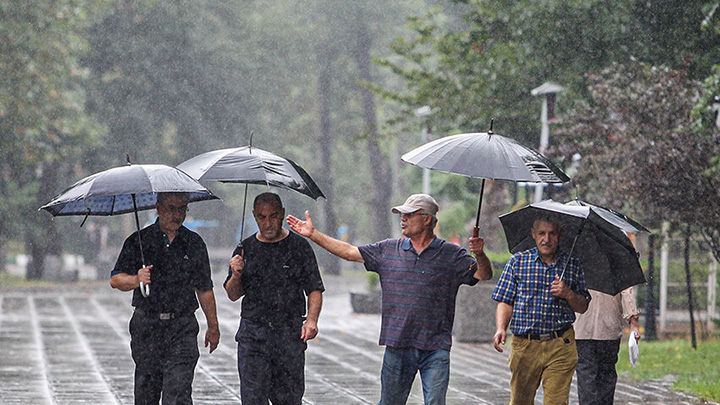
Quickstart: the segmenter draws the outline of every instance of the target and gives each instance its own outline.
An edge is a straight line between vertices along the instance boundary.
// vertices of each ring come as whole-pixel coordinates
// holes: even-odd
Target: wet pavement
[[[107,282],[82,282],[41,288],[0,289],[0,404],[132,404],[133,368],[129,347],[128,321],[131,315],[130,294],[112,290]],[[364,277],[325,277],[326,291],[318,338],[310,343],[306,356],[306,404],[376,404],[379,398],[379,377],[383,348],[377,345],[380,323],[379,315],[360,315],[352,313],[348,292],[363,290]],[[451,375],[448,404],[504,404],[508,402],[510,374],[507,365],[507,352],[499,354],[487,343],[455,343],[451,353]],[[194,399],[196,404],[240,404],[234,335],[238,324],[239,304],[228,301],[221,286],[222,274],[216,274],[216,293],[221,332],[220,347],[210,356],[203,347],[194,382]],[[621,380],[617,387],[616,404],[699,404],[704,402],[669,390],[670,382],[652,379],[635,385]],[[422,404],[422,394],[418,377],[408,404]],[[204,316],[198,311],[202,337],[204,333]],[[574,384],[571,393],[571,403],[578,403]],[[541,389],[535,403],[542,403]]]

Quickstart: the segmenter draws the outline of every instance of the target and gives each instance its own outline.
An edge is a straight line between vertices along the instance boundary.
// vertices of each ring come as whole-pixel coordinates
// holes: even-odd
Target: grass
[[[4,272],[0,272],[0,288],[4,288],[26,286],[31,285],[34,283],[43,283],[39,281],[36,282],[30,281],[25,280],[25,278],[9,274]]]
[[[674,382],[673,390],[685,392],[704,400],[720,401],[720,363],[719,359],[720,347],[720,339],[697,342],[697,350],[693,350],[689,339],[683,340],[650,341],[640,340],[639,345],[640,356],[637,366],[633,368],[629,363],[627,344],[622,344],[617,365],[618,374],[631,380],[640,379],[662,379],[670,376]]]

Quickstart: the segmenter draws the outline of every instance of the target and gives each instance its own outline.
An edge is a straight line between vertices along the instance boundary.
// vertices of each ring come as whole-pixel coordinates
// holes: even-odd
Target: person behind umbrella
[[[577,361],[577,352],[572,325],[575,319],[575,313],[585,313],[591,298],[585,286],[584,273],[580,263],[576,258],[570,257],[565,269],[560,269],[567,259],[567,254],[558,248],[562,233],[559,220],[550,214],[536,218],[530,231],[537,247],[513,254],[507,263],[491,297],[498,302],[496,313],[496,332],[493,339],[495,349],[499,352],[504,352],[500,346],[505,344],[508,324],[513,334],[509,363],[511,374],[511,405],[533,404],[536,391],[542,380],[545,404],[559,405],[568,403],[571,383]]]
[[[386,346],[381,374],[381,393],[380,404],[402,404],[406,402],[416,374],[420,372],[425,404],[444,404],[449,381],[449,364],[456,296],[461,284],[475,285],[479,280],[489,280],[492,275],[492,266],[483,249],[484,241],[480,238],[470,238],[470,249],[477,259],[473,258],[465,249],[436,237],[433,231],[437,222],[438,203],[428,194],[413,194],[401,205],[392,208],[392,212],[400,215],[403,238],[386,240],[358,247],[326,235],[314,228],[309,212],[305,212],[305,222],[289,215],[287,221],[293,230],[315,242],[333,254],[346,260],[364,263],[366,270],[379,273],[382,290],[382,322],[379,343]]]
[[[638,321],[639,313],[635,300],[633,287],[629,287],[615,296],[590,289],[592,300],[585,314],[578,314],[575,324],[578,354],[577,375],[577,386],[579,405],[592,405],[613,404],[617,377],[616,366],[620,344],[625,322],[629,325],[630,333],[635,334],[636,340],[640,338]]]
[[[262,193],[255,198],[253,212],[259,231],[242,241],[233,252],[224,287],[230,300],[235,301],[243,296],[240,325],[236,335],[238,367],[241,386],[241,400],[243,404],[267,404],[269,399],[274,404],[301,405],[304,392],[304,370],[307,341],[314,339],[318,333],[318,320],[321,310],[324,287],[313,250],[306,240],[282,227],[285,211],[280,197],[273,193]]]
[[[199,326],[194,314],[199,302],[207,322],[205,345],[212,353],[218,345],[220,336],[207,249],[201,237],[183,226],[188,206],[188,196],[184,193],[158,193],[156,207],[158,218],[155,223],[139,231],[145,259],[147,266],[143,267],[137,231],[126,239],[111,275],[110,283],[112,287],[124,291],[133,290],[132,305],[135,309],[129,325],[132,357],[135,363],[135,404],[158,404],[161,398],[163,404],[192,404],[192,385],[195,367],[199,357],[197,342]],[[150,295],[144,298],[139,289],[141,282],[152,287]]]

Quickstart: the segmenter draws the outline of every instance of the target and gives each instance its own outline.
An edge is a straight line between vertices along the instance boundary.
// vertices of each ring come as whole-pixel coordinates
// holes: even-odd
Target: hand
[[[554,280],[551,285],[551,291],[552,295],[561,298],[568,298],[568,295],[572,293],[572,291],[560,278],[556,273]]]
[[[305,210],[305,222],[289,214],[286,219],[288,224],[292,230],[301,235],[310,238],[313,234],[315,230],[312,220],[310,216],[309,211]]]
[[[137,274],[139,283],[143,283],[148,286],[151,282],[151,270],[153,266],[154,265],[150,265],[139,269]]]
[[[241,254],[237,254],[231,258],[230,263],[230,267],[234,277],[240,277],[241,273],[244,268],[245,264],[244,259],[244,250],[245,249],[241,250]]]
[[[484,252],[484,240],[483,238],[475,237],[470,237],[469,240],[469,248],[472,254],[477,257],[478,256],[483,254]]]
[[[205,347],[210,346],[209,353],[212,353],[217,347],[219,343],[220,335],[218,326],[213,328],[209,328],[206,332],[205,339]]]
[[[315,338],[318,334],[318,330],[317,323],[313,321],[307,320],[302,324],[301,335],[301,339],[306,342]]]
[[[499,346],[504,345],[505,345],[506,337],[507,335],[505,330],[497,330],[493,338],[493,341],[494,347],[498,352],[502,353],[503,349]]]

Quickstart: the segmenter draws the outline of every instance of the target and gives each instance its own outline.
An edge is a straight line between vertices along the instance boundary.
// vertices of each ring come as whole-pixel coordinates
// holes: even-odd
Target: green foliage
[[[0,200],[0,245],[9,239],[21,239],[24,235],[39,253],[48,248],[45,253],[53,251],[48,246],[54,235],[52,224],[47,222],[47,218],[36,213],[37,207],[57,192],[57,179],[76,165],[81,164],[85,149],[95,146],[93,141],[103,129],[85,111],[86,95],[82,87],[87,73],[77,61],[87,50],[87,42],[83,36],[84,30],[92,24],[94,16],[101,14],[106,1],[100,0],[64,0],[49,2],[0,2],[0,11],[0,88]]]
[[[717,361],[717,354],[720,349],[720,341],[714,340],[698,342],[697,350],[693,350],[690,341],[680,340],[656,341],[651,342],[640,340],[639,345],[639,360],[637,366],[633,368],[628,362],[627,344],[621,345],[617,367],[619,375],[631,379],[661,379],[671,375],[674,379],[673,390],[687,392],[699,397],[704,400],[715,401],[720,400],[720,365]]]
[[[713,159],[720,154],[720,133],[714,128],[699,131],[692,112],[698,101],[708,98],[700,83],[689,79],[687,73],[634,61],[623,65],[616,64],[596,75],[591,75],[590,98],[570,113],[561,130],[556,131],[558,142],[557,153],[566,156],[579,152],[584,158],[573,181],[583,186],[583,196],[599,204],[614,207],[625,207],[630,214],[642,213],[638,219],[653,227],[659,227],[661,221],[692,226],[692,231],[701,233],[714,251],[716,257],[720,257],[720,206],[719,202],[720,179],[711,172]],[[608,176],[607,171],[613,169],[613,176]]]

